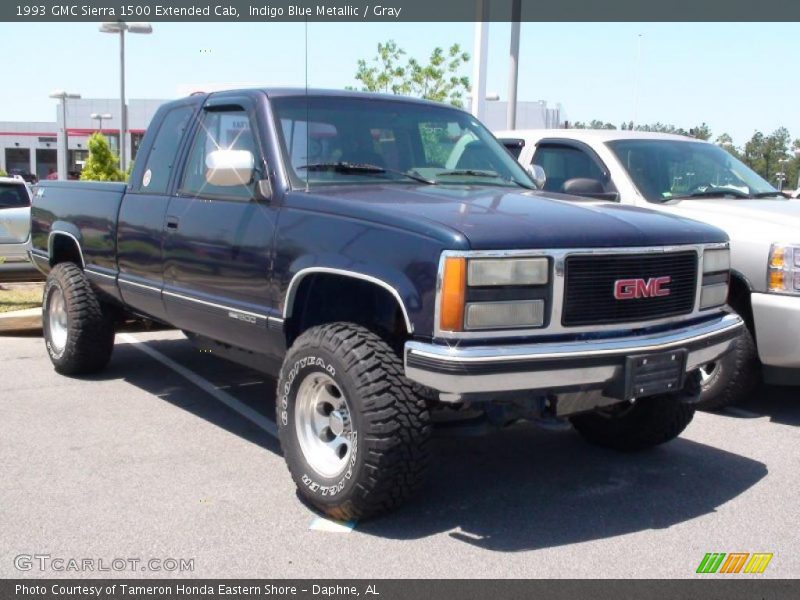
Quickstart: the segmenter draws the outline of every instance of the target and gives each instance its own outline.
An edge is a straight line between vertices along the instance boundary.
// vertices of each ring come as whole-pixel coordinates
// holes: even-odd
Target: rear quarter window
[[[194,110],[193,106],[180,106],[169,111],[162,120],[151,148],[148,155],[139,185],[139,191],[144,193],[161,194],[166,193],[170,178],[176,161],[179,146]]]
[[[23,185],[9,184],[0,184],[0,209],[28,207],[30,206],[30,199]]]

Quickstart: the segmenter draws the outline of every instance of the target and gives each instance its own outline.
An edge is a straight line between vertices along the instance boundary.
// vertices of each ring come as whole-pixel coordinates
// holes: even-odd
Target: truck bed
[[[120,182],[44,181],[35,187],[31,211],[31,237],[33,252],[41,256],[50,256],[49,242],[51,231],[57,231],[72,235],[80,244],[85,263],[116,271],[116,261],[117,219],[121,201],[127,184]]]

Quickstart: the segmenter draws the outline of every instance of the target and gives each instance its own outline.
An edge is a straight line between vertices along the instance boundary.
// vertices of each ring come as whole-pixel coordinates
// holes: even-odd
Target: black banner
[[[229,0],[217,2],[202,0],[81,0],[75,2],[52,0],[4,0],[0,5],[0,20],[34,22],[103,21],[170,21],[281,22],[296,21],[435,22],[507,21],[511,20],[513,0]],[[521,0],[521,20],[541,22],[623,22],[654,22],[658,21],[679,22],[704,21],[709,22],[800,21],[800,2],[793,0],[679,0],[660,1],[635,0]]]
[[[602,600],[786,600],[800,598],[800,585],[797,580],[762,580],[756,576],[746,579],[739,577],[690,580],[355,580],[180,580],[176,579],[154,580],[3,580],[0,584],[0,597],[6,600],[85,600],[91,598],[102,600],[170,600],[207,598],[232,600],[259,598],[283,598],[339,600],[368,599],[376,600],[435,599],[459,600],[512,599],[579,600],[583,599]]]

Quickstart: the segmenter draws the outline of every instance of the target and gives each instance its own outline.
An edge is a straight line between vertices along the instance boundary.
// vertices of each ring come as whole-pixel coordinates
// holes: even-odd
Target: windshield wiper
[[[313,163],[297,167],[297,170],[320,171],[332,171],[344,173],[354,173],[377,174],[389,173],[396,174],[423,183],[434,186],[436,182],[416,174],[365,163],[352,163],[345,161],[332,162]]]
[[[775,197],[780,197],[785,198],[784,194],[776,190],[768,192],[759,192],[753,194],[749,197],[757,199]]]
[[[437,174],[437,177],[444,176],[473,176],[478,177],[501,178],[497,172],[489,170],[473,169],[457,169],[455,170],[450,170],[441,172]]]
[[[713,197],[720,197],[731,196],[745,199],[753,197],[738,190],[720,188],[712,189],[691,193],[691,194],[672,196],[664,200],[674,200],[694,198]]]
[[[454,170],[444,171],[437,174],[436,177],[447,176],[460,176],[475,177],[494,178],[502,180],[503,182],[512,183],[520,187],[527,189],[535,190],[539,189],[532,185],[529,185],[512,178],[505,178],[501,176],[496,172],[491,170],[473,169],[458,169]]]

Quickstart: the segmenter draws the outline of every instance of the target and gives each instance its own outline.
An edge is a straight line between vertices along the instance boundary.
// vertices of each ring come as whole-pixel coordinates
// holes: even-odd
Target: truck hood
[[[790,199],[698,199],[677,201],[657,206],[670,213],[714,224],[724,230],[730,236],[731,250],[731,262],[733,269],[745,278],[751,288],[756,291],[766,291],[767,266],[771,243],[800,243],[800,200]]]
[[[558,194],[487,186],[415,185],[386,184],[320,188],[309,192],[292,192],[287,200],[288,205],[303,209],[328,212],[410,230],[433,237],[456,239],[463,236],[471,249],[525,249],[595,247],[656,246],[727,241],[727,236],[720,230],[712,226],[655,211],[606,202]]]
[[[760,240],[766,243],[779,242],[800,242],[800,199],[707,199],[683,200],[663,205],[673,213],[711,223],[725,230],[733,241],[740,240]]]

